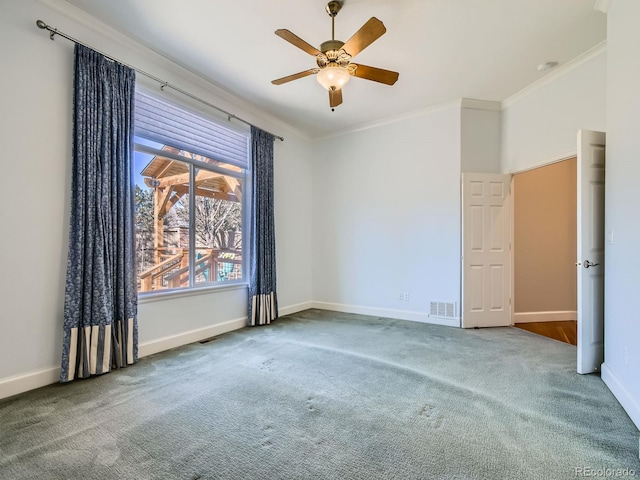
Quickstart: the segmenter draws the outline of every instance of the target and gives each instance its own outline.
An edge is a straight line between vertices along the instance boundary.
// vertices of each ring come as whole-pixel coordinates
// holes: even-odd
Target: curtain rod
[[[98,50],[93,47],[70,36],[50,26],[41,20],[37,20],[36,24],[38,28],[49,31],[51,40],[54,40],[56,34],[70,41],[84,46],[90,48],[104,56],[110,60],[114,61],[134,70],[138,73],[143,75],[161,84],[161,90],[169,88],[178,92],[190,98],[208,106],[226,115],[229,122],[233,119],[248,125],[260,128],[245,120],[196,96],[151,74],[123,62],[105,53]],[[284,137],[265,131],[265,132],[284,142]]]

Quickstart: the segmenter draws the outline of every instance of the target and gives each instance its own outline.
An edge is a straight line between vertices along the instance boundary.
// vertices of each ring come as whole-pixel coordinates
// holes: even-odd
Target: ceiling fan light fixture
[[[349,81],[351,76],[347,68],[331,65],[328,66],[320,70],[316,75],[317,81],[326,89],[330,91],[335,90],[342,89],[345,84]]]

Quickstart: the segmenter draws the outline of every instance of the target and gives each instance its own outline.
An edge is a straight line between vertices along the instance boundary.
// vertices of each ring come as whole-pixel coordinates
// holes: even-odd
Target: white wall
[[[91,20],[89,29],[84,22],[86,16],[65,2],[23,0],[3,2],[0,20],[0,55],[3,73],[0,77],[0,131],[3,139],[2,188],[4,201],[0,213],[2,229],[0,291],[0,397],[55,381],[61,354],[62,320],[69,215],[73,62],[73,44],[61,38],[52,43],[47,34],[34,25],[38,18],[128,63],[136,66],[286,138],[275,146],[276,225],[280,304],[285,313],[306,306],[311,299],[311,151],[309,142],[291,129],[157,55]],[[147,353],[240,326],[246,316],[246,290],[238,288],[141,303],[139,310],[141,353]]]
[[[604,131],[606,127],[605,89],[606,85],[606,52],[603,45],[546,77],[539,82],[503,102],[502,157],[501,161],[502,171],[506,173],[513,173],[571,156],[576,154],[576,134],[579,129],[586,129]]]
[[[614,243],[606,245],[605,258],[605,360],[601,376],[640,429],[640,315],[637,310],[640,287],[640,258],[637,253],[640,242],[640,224],[638,220],[640,205],[640,59],[638,55],[640,4],[637,0],[614,0],[608,15],[607,128],[607,154],[605,225],[605,230],[614,234]]]
[[[295,135],[288,135],[284,142],[275,141],[275,177],[274,181],[276,224],[276,245],[279,314],[283,315],[306,308],[305,303],[313,299],[312,288],[312,185],[311,180],[313,160],[311,144],[305,141],[296,140]]]
[[[0,293],[2,297],[0,313],[0,379],[17,374],[50,367],[59,362],[61,354],[62,318],[68,225],[71,143],[71,84],[72,59],[67,49],[59,49],[34,26],[37,10],[32,2],[4,2],[0,19],[0,55],[4,71],[0,78],[0,95],[1,101],[0,130],[3,139],[2,190],[7,199],[0,210],[2,230]]]
[[[463,99],[461,111],[461,168],[463,172],[484,173],[500,173],[502,124],[502,113],[498,102],[480,102]],[[481,108],[469,106],[473,103],[482,103]]]
[[[426,321],[430,300],[460,301],[460,106],[452,106],[386,125],[325,140],[315,146],[313,173],[313,261],[314,299],[320,306],[363,313]],[[400,291],[409,293],[409,301],[399,301]]]

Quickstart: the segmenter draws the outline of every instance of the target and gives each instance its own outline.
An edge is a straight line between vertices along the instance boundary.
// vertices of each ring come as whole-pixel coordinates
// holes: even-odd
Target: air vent
[[[454,319],[457,318],[456,311],[456,302],[434,301],[430,301],[430,312],[429,316],[434,317]]]

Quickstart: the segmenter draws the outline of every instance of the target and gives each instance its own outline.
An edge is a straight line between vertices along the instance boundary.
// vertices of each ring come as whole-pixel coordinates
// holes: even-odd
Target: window
[[[137,90],[135,112],[135,187],[137,274],[139,293],[190,288],[243,280],[244,271],[244,244],[248,209],[243,206],[247,194],[249,138],[248,134],[230,129]]]

